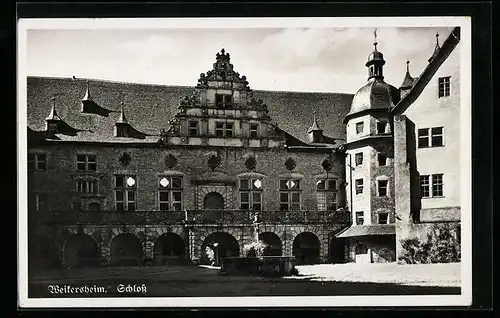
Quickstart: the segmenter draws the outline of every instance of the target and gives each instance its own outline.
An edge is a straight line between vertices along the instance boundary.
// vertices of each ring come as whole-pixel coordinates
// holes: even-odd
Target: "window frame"
[[[182,211],[184,207],[184,176],[175,174],[168,175],[157,175],[157,207],[159,211]],[[167,187],[163,187],[160,182],[164,177],[168,179],[169,183]],[[180,187],[173,187],[174,183],[174,179],[180,179]],[[162,193],[168,193],[168,201],[161,200]],[[180,200],[174,200],[174,193],[180,193]],[[161,208],[162,204],[167,204],[169,208],[165,209]],[[178,209],[174,208],[180,203],[180,208]]]
[[[359,179],[355,179],[355,194],[358,195],[363,194],[364,188],[364,179],[362,178],[357,178]],[[358,192],[359,187],[361,190]],[[362,182],[359,182],[360,181]]]
[[[200,136],[200,124],[198,120],[189,120],[188,123],[188,136],[191,137],[196,137]],[[195,124],[196,127],[194,128],[192,128],[192,124]],[[192,134],[195,128],[196,131],[195,134]]]
[[[436,174],[420,175],[419,179],[420,191],[420,199],[440,198],[445,198],[444,191],[444,173],[438,173]],[[436,184],[435,178],[440,177],[440,182]],[[422,184],[423,179],[427,179],[427,184]],[[438,187],[440,194],[436,194],[436,187]],[[427,196],[424,196],[425,192],[424,189],[428,188],[427,189]]]
[[[137,200],[138,180],[137,175],[133,174],[114,174],[114,186],[113,186],[115,210],[119,212],[135,212],[137,209]],[[134,186],[128,186],[126,181],[131,176],[135,181]],[[117,177],[122,177],[122,186],[118,187],[116,184]],[[123,194],[122,200],[117,200],[117,193],[120,192]],[[131,192],[135,193],[133,195],[134,200],[129,200],[129,193]],[[119,203],[123,204],[123,210],[119,210],[118,206]],[[133,204],[134,208],[129,210],[129,204]]]
[[[380,167],[386,167],[388,164],[387,160],[388,160],[387,154],[383,153],[378,153],[377,156],[377,165]],[[383,165],[379,164],[381,163],[381,157],[385,158],[384,159],[384,163]]]
[[[381,120],[383,121],[377,121],[377,134],[379,135],[388,133],[386,132],[388,123],[389,122]],[[380,125],[383,125],[383,131],[380,131]]]
[[[76,160],[76,171],[81,172],[97,172],[97,168],[98,164],[97,156],[96,154],[84,153],[77,153],[75,158]],[[95,164],[95,169],[89,169],[89,163],[91,164]],[[84,165],[84,169],[79,169],[79,168],[80,163]],[[84,160],[79,160],[79,156],[84,156]],[[88,157],[93,157],[95,161],[90,161]]]
[[[88,180],[79,178],[75,180],[75,188],[76,192],[86,194],[97,194],[99,191],[99,184],[98,180]],[[80,191],[79,183],[80,184],[82,184],[82,191]],[[94,190],[90,191],[91,187]]]
[[[362,122],[356,122],[355,125],[355,131],[357,135],[363,133],[364,131],[364,121],[360,121]],[[357,129],[360,127],[362,129]]]
[[[263,193],[263,178],[254,176],[242,176],[238,178],[238,192],[239,196],[240,210],[251,211],[262,211],[263,209],[264,198]],[[254,182],[257,180],[261,182],[261,188],[254,188]],[[260,194],[260,201],[256,202],[255,203],[254,196],[256,193]],[[242,181],[248,181],[248,188],[242,188]],[[242,194],[248,194],[248,200],[242,201]],[[243,207],[244,203],[248,205],[248,209]],[[260,205],[260,208],[255,208],[256,205]]]
[[[278,181],[278,194],[279,196],[278,201],[280,205],[280,211],[302,211],[302,178],[292,177],[280,177]],[[294,189],[285,189],[281,187],[281,182],[285,180],[287,185],[289,181],[298,182],[298,188]],[[282,200],[282,194],[287,194],[287,200],[286,202]],[[293,200],[294,195],[298,195],[299,199],[298,203]],[[283,209],[284,204],[288,206],[288,209]],[[292,207],[298,205],[298,210]]]
[[[230,137],[228,138],[235,137],[235,124],[234,122],[220,121],[216,121],[215,124],[215,136],[219,138]],[[228,129],[228,125],[231,125],[231,129]],[[228,136],[228,131],[231,131],[231,134],[229,135]],[[218,127],[218,126],[222,125],[222,128]],[[218,134],[222,131],[222,135]]]
[[[364,157],[363,152],[357,152],[359,153],[355,153],[354,158],[355,156],[355,166],[361,166],[363,165]],[[360,159],[359,161],[358,163],[358,159]]]
[[[47,157],[48,157],[46,153],[28,153],[28,170],[33,171],[46,171],[47,169]],[[43,163],[44,167],[40,169],[40,163]],[[33,168],[30,168],[30,162],[34,163],[33,164]],[[44,159],[45,160],[40,160],[41,155],[42,157],[43,155]],[[34,157],[31,161],[30,157],[32,156]]]
[[[438,98],[445,98],[451,96],[451,76],[445,76],[443,77],[439,77],[438,80]]]
[[[385,198],[383,197],[389,197],[389,180],[387,179],[378,179],[377,182],[377,197]],[[381,187],[381,183],[384,183],[385,181],[385,195],[381,195],[380,191]],[[383,186],[382,188],[384,188]]]
[[[419,128],[417,131],[417,146],[419,149],[428,148],[443,147],[445,146],[444,139],[444,126],[435,126],[437,127]],[[441,139],[441,143],[439,144],[435,144],[433,138],[437,138],[435,137],[440,137]],[[435,129],[441,129],[441,131],[442,132],[433,134],[433,130],[437,130]],[[421,141],[425,141],[425,146],[421,145]],[[421,135],[421,131],[423,133],[425,130],[425,135]]]
[[[389,213],[387,212],[378,212],[377,215],[377,224],[382,225],[386,224],[390,224]],[[384,223],[381,222],[381,215],[385,215],[386,219]]]
[[[259,123],[250,123],[249,128],[249,137],[252,138],[259,138]],[[254,128],[256,129],[253,129]]]
[[[232,94],[216,93],[215,94],[215,99],[214,97],[215,102],[214,103],[217,108],[225,108],[228,106],[232,106],[234,103],[233,96]],[[221,97],[221,102],[218,101],[218,97]]]
[[[364,215],[364,211],[356,211],[355,214],[355,224],[358,225],[364,225],[365,221]],[[357,222],[360,220],[361,220],[361,222]]]
[[[317,177],[316,180],[316,204],[317,210],[322,211],[336,211],[338,206],[339,200],[339,178],[331,178]],[[318,186],[320,181],[324,181],[324,188],[319,188]],[[332,190],[330,182],[334,181],[334,186]],[[324,203],[319,201],[323,201],[324,196]],[[333,205],[333,209],[331,208]]]

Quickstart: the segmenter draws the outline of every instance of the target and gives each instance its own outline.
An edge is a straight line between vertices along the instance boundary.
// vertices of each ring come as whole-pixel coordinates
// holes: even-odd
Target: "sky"
[[[141,29],[27,30],[27,73],[31,76],[89,78],[125,82],[188,86],[195,86],[200,74],[212,69],[216,53],[223,48],[230,54],[234,70],[247,77],[251,88],[257,90],[354,93],[367,81],[366,59],[373,50],[374,28],[320,28],[251,28]],[[384,72],[386,82],[398,87],[402,83],[406,70],[406,60],[410,60],[410,74],[417,77],[426,66],[436,43],[436,31],[440,34],[439,41],[441,45],[451,31],[452,27],[429,27],[377,28],[378,50],[383,53],[386,61]]]

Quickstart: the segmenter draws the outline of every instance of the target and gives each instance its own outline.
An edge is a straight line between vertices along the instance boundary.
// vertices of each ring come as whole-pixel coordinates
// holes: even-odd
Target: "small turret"
[[[62,120],[61,119],[57,113],[56,108],[56,106],[55,97],[52,97],[53,104],[50,112],[48,117],[46,119],[46,133],[48,138],[52,138],[55,134],[59,133],[59,125]]]
[[[308,135],[308,139],[310,143],[319,143],[323,142],[323,131],[319,126],[317,122],[316,115],[316,111],[314,111],[313,114],[313,122],[311,126],[309,128],[307,132]]]

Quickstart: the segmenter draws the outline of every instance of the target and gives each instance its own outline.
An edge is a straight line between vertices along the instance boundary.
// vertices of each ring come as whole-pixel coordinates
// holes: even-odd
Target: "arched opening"
[[[295,256],[296,262],[299,265],[305,265],[316,264],[320,262],[320,242],[318,238],[315,234],[308,232],[303,232],[296,236],[293,242],[293,256]]]
[[[239,245],[237,240],[231,234],[223,232],[217,232],[209,235],[204,241],[201,247],[201,263],[211,265],[220,265],[221,260],[226,257],[239,257]]]
[[[89,211],[92,212],[98,212],[102,209],[100,209],[100,204],[96,202],[93,202],[89,204]]]
[[[371,263],[369,252],[369,251],[366,245],[361,243],[358,243],[355,248],[355,259],[356,263],[363,263],[361,264]]]
[[[29,240],[28,261],[30,270],[54,268],[60,266],[59,254],[59,250],[57,246],[54,241],[49,238],[45,236],[39,235],[30,235]]]
[[[185,250],[184,241],[180,235],[173,233],[166,233],[157,238],[154,247],[154,265],[181,264],[184,260]]]
[[[266,255],[264,256],[281,256],[282,254],[282,243],[279,237],[279,236],[274,233],[270,232],[265,232],[260,234],[259,235],[259,240],[270,246],[269,252],[264,254]]]
[[[138,237],[132,234],[128,233],[124,233],[116,236],[112,241],[110,251],[110,262],[112,265],[125,266],[139,266],[143,264],[143,256],[142,245]]]
[[[340,238],[333,237],[330,242],[329,254],[330,262],[335,264],[338,263],[345,263],[345,240]]]
[[[224,199],[222,195],[216,192],[209,192],[204,198],[204,203],[203,208],[210,211],[207,212],[207,216],[210,221],[215,221],[220,219],[221,215],[221,210],[224,210]]]
[[[65,266],[69,268],[84,267],[95,266],[99,265],[100,261],[100,257],[97,243],[91,236],[84,234],[77,234],[70,237],[66,242],[64,246],[64,251],[63,258]]]

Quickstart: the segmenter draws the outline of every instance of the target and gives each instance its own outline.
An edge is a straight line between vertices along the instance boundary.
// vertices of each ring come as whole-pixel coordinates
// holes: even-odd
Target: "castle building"
[[[411,77],[408,60],[405,76],[400,87],[391,86],[384,77],[384,57],[376,41],[365,65],[368,70],[368,81],[354,94],[253,91],[245,77],[234,70],[229,54],[223,49],[217,54],[212,69],[200,75],[196,87],[163,86],[76,79],[28,77],[28,243],[30,268],[57,266],[73,267],[90,265],[210,263],[210,255],[215,255],[215,263],[224,257],[244,255],[243,247],[257,238],[271,246],[270,255],[295,256],[297,264],[357,262],[362,263],[396,262],[404,252],[401,241],[415,237],[424,240],[438,227],[452,227],[458,237],[460,232],[460,166],[457,161],[460,153],[460,84],[459,51],[460,29],[455,28],[441,46],[436,36],[436,47],[419,77]]]

